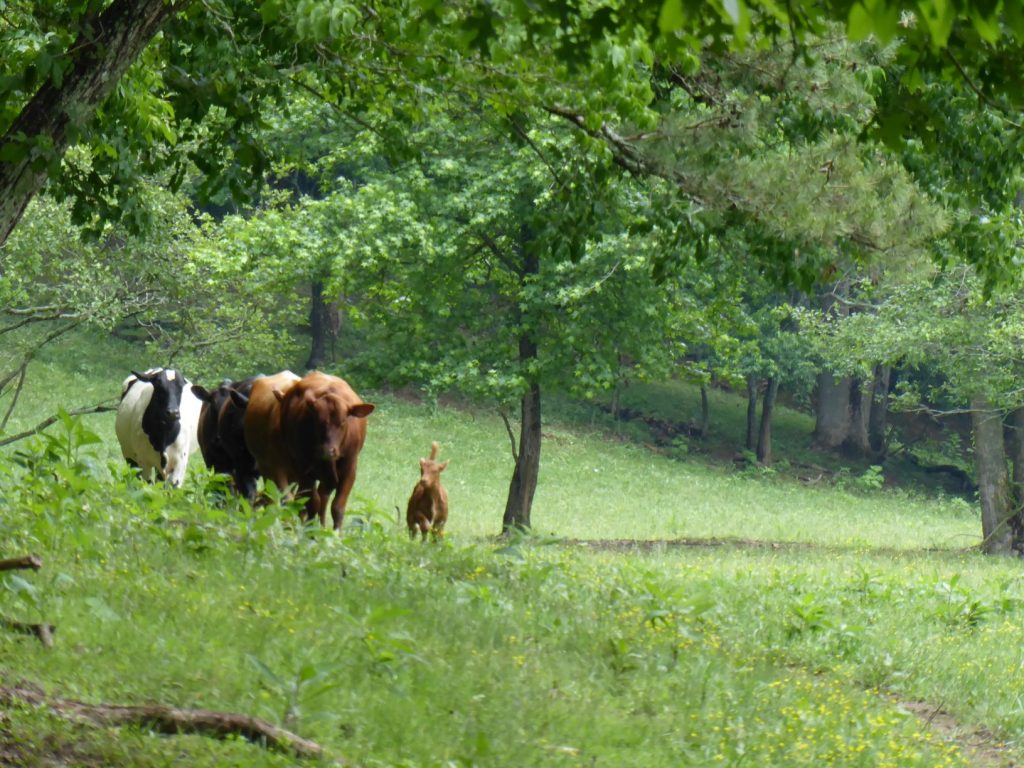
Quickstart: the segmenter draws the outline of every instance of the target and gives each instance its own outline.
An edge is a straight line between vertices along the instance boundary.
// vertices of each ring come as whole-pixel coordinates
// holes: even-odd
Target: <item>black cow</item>
[[[255,460],[246,445],[244,433],[245,406],[254,381],[263,377],[257,376],[237,382],[226,380],[216,389],[199,398],[203,401],[198,428],[198,442],[207,467],[232,477],[236,491],[251,502],[255,499],[257,480],[259,476]]]

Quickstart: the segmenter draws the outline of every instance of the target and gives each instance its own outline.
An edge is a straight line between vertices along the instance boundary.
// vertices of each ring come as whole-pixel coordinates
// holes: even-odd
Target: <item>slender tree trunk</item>
[[[1016,514],[1021,515],[1024,508],[1024,407],[1018,407],[1010,414],[1009,435],[1008,444],[1012,470],[1011,481],[1011,498]]]
[[[849,377],[836,375],[828,371],[820,372],[817,378],[816,413],[816,423],[813,436],[817,445],[828,450],[834,450],[840,447],[846,439],[850,425],[850,393],[851,381]],[[847,317],[849,313],[849,307],[842,299],[847,296],[849,288],[848,281],[839,281],[827,292],[819,296],[822,313],[829,320]]]
[[[703,440],[708,436],[710,428],[710,414],[709,401],[707,387],[705,384],[701,384],[700,390],[701,394],[701,407],[700,436]]]
[[[748,451],[752,451],[756,449],[758,379],[753,376],[747,376],[747,394],[746,437],[745,446]]]
[[[1017,528],[1011,499],[1001,413],[992,407],[985,396],[975,396],[972,400],[971,418],[974,437],[977,478],[981,503],[983,536],[982,550],[990,554],[1013,554]]]
[[[23,108],[0,141],[0,193],[0,246],[4,243],[20,219],[28,203],[47,179],[48,160],[61,158],[78,133],[91,121],[97,109],[115,88],[124,73],[154,36],[167,17],[185,7],[189,1],[169,2],[162,0],[114,0],[102,13],[82,22],[83,31],[65,54],[71,65],[57,86],[49,77]]]
[[[868,422],[868,444],[873,458],[884,458],[887,448],[887,436],[889,393],[892,366],[880,364],[875,366],[872,393],[872,402]]]
[[[865,396],[865,382],[858,378],[853,378],[850,383],[850,423],[842,447],[849,455],[859,457],[867,457],[870,449],[868,437],[868,421],[870,417],[871,403],[870,396]]]
[[[763,400],[756,455],[759,463],[767,465],[772,464],[772,425],[773,413],[777,395],[779,383],[777,377],[772,377],[768,381]]]
[[[521,402],[521,423],[519,445],[515,468],[510,484],[502,526],[503,534],[515,529],[529,529],[531,525],[531,515],[532,503],[539,477],[541,442],[541,392],[539,382],[533,379]],[[520,278],[524,284],[540,272],[540,257],[531,246],[533,237],[528,226],[523,225],[520,232],[519,249],[523,266]],[[527,371],[535,362],[538,356],[538,345],[530,329],[522,329],[518,341],[519,361],[523,371]],[[519,321],[522,325],[524,318],[519,317]]]
[[[329,330],[328,334],[331,350],[330,360],[334,361],[338,360],[337,343],[341,334],[342,324],[342,316],[341,305],[343,301],[343,297],[339,297],[327,305],[327,318],[329,325]]]
[[[316,369],[322,366],[326,358],[327,339],[330,329],[329,306],[324,297],[324,284],[322,280],[317,280],[312,283],[311,290],[311,299],[309,316],[311,337],[311,349],[309,357],[305,365],[307,369]]]
[[[521,423],[518,454],[505,509],[502,527],[503,533],[514,529],[529,529],[531,525],[531,515],[532,503],[539,477],[541,442],[541,394],[539,385],[534,383],[523,397],[521,405]]]
[[[848,433],[850,425],[850,401],[851,381],[850,377],[835,377],[831,372],[825,372],[818,375],[816,411],[816,424],[814,432],[814,440],[822,448],[833,450],[841,446]]]

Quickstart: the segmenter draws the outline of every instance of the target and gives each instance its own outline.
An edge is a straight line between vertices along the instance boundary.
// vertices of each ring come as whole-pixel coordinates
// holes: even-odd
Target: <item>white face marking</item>
[[[172,370],[166,370],[166,374],[168,381],[174,381],[175,379],[175,372]]]

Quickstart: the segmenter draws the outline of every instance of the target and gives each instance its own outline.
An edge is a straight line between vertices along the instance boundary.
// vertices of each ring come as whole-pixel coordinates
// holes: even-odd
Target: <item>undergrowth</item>
[[[57,434],[24,446],[14,460],[0,463],[0,537],[6,554],[33,551],[46,560],[41,573],[4,576],[0,610],[11,619],[56,623],[59,641],[51,650],[28,638],[0,633],[0,685],[26,679],[57,695],[108,703],[160,703],[254,713],[319,741],[333,753],[366,765],[434,766],[697,765],[961,765],[957,749],[936,740],[919,721],[839,675],[821,675],[780,664],[768,645],[754,652],[729,638],[730,598],[684,573],[655,568],[645,559],[609,558],[525,539],[496,543],[455,538],[437,546],[410,543],[389,516],[356,504],[344,538],[297,526],[295,509],[275,503],[254,512],[196,481],[181,491],[142,485],[117,465],[98,459],[91,434],[72,420],[64,424],[70,443]],[[169,743],[133,730],[116,737],[98,731],[79,741],[74,727],[37,711],[18,711],[4,727],[11,734],[34,734],[17,758],[30,765],[69,749],[81,764],[163,765],[170,759],[192,765],[281,765],[283,759],[252,746],[191,737]]]

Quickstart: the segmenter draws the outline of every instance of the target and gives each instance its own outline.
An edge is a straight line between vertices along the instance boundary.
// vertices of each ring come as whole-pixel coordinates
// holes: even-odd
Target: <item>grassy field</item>
[[[142,486],[119,466],[110,413],[82,420],[101,440],[93,445],[56,424],[49,440],[15,444],[0,458],[0,557],[37,551],[47,563],[41,572],[8,575],[0,581],[0,614],[12,620],[53,622],[58,628],[55,647],[0,630],[0,686],[31,683],[49,694],[98,703],[157,703],[255,714],[321,743],[333,755],[366,766],[502,766],[827,765],[872,766],[1010,765],[1024,724],[1018,693],[1024,683],[1024,588],[1017,563],[973,554],[981,530],[976,511],[962,500],[845,487],[809,487],[775,476],[652,451],[596,416],[585,418],[568,408],[548,418],[534,519],[536,538],[495,542],[512,463],[501,418],[487,411],[426,406],[383,393],[362,393],[377,402],[344,537],[295,529],[293,511],[272,506],[253,514],[223,499],[212,476],[196,470],[182,490]],[[140,729],[98,729],[67,722],[44,710],[16,705],[0,718],[0,765],[293,765],[294,759],[236,740],[153,736]],[[11,432],[42,419],[56,403],[82,406],[117,391],[131,350],[112,348],[83,367],[72,356],[40,361],[51,381],[75,382],[75,390],[32,386]],[[432,439],[441,442],[451,506],[448,539],[441,545],[410,544],[397,521]],[[989,755],[973,754],[963,745],[989,734]],[[942,708],[957,727],[942,729],[930,714]]]

